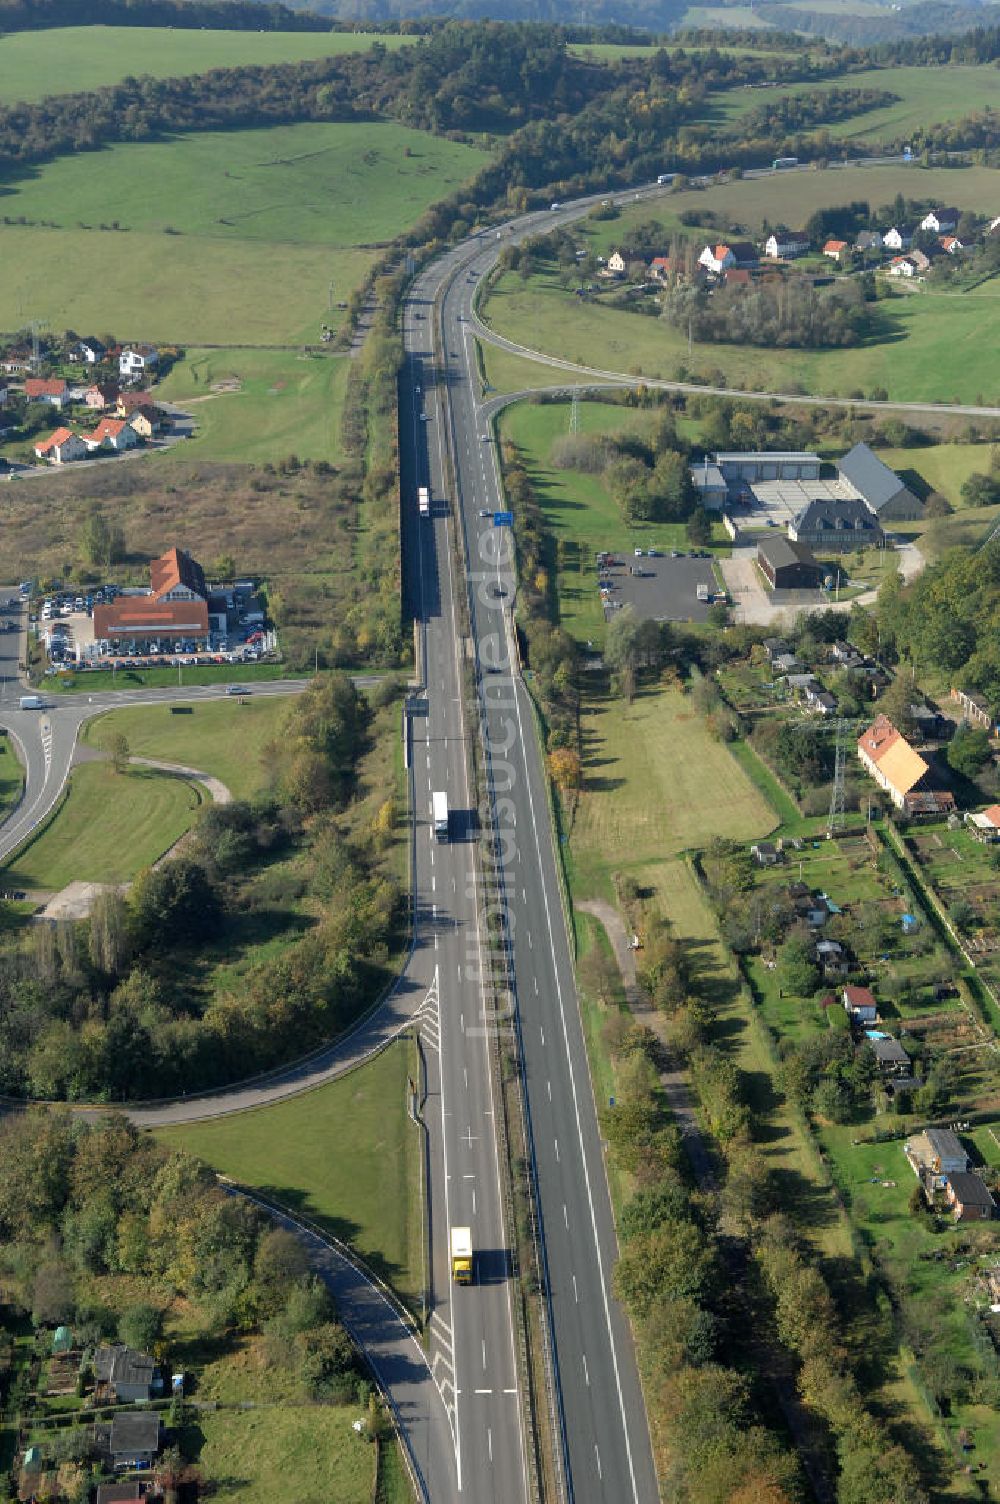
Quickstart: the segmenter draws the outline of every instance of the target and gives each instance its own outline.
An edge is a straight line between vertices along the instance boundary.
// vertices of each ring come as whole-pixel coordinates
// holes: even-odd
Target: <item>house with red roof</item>
[[[35,445],[34,452],[37,457],[53,464],[61,464],[85,458],[88,453],[88,448],[81,438],[68,428],[60,427],[45,439]]]
[[[732,267],[756,267],[758,257],[754,248],[749,242],[733,242],[727,243],[718,243],[714,245],[705,245],[698,258],[699,264],[715,275],[719,275]]]
[[[207,647],[209,639],[208,591],[203,570],[187,551],[174,547],[150,563],[151,588],[147,594],[120,596],[112,603],[101,603],[94,607],[94,638],[115,644],[132,641],[146,643],[154,640],[175,646],[178,641],[194,639],[198,647]]]
[[[25,395],[28,402],[43,402],[60,409],[69,401],[69,390],[66,381],[61,378],[34,378],[28,377],[24,384]]]
[[[823,244],[822,251],[823,255],[839,264],[843,264],[850,259],[851,249],[847,242],[839,239],[829,239]]]
[[[115,452],[122,452],[135,446],[138,442],[138,434],[124,419],[107,417],[102,419],[91,433],[83,435],[83,441],[91,451],[106,449]]]
[[[163,601],[188,601],[208,598],[208,590],[202,566],[187,551],[173,547],[150,564],[151,594],[155,599]]]
[[[844,1008],[853,1022],[861,1024],[875,1023],[878,1018],[877,1000],[869,988],[851,984],[844,984],[841,995]]]

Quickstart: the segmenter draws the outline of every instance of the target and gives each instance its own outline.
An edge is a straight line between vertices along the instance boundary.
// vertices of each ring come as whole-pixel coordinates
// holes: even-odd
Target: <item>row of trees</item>
[[[735,1372],[720,1365],[742,1353],[751,1372],[759,1373],[767,1362],[760,1346],[775,1343],[792,1355],[798,1398],[814,1424],[813,1466],[821,1466],[839,1504],[919,1504],[927,1498],[916,1464],[869,1409],[857,1381],[840,1312],[823,1275],[794,1225],[778,1214],[779,1190],[757,1141],[769,1132],[754,1110],[751,1083],[735,1064],[714,1022],[720,983],[699,968],[692,951],[648,905],[639,922],[646,935],[641,981],[666,1020],[670,1044],[687,1063],[706,1124],[719,1150],[721,1182],[717,1206],[728,1235],[724,1249],[706,1238],[706,1209],[714,1203],[700,1195],[657,1197],[660,1218],[651,1233],[643,1200],[623,1215],[623,1257],[618,1276],[619,1289],[639,1319],[641,1362],[671,1365],[668,1382],[659,1392],[679,1454],[686,1449],[689,1435],[718,1438],[708,1455],[697,1455],[690,1493],[681,1487],[678,1498],[743,1498],[744,1479],[762,1473],[768,1484],[745,1498],[798,1499],[803,1485],[796,1466],[746,1407],[754,1392],[736,1363]],[[731,895],[743,892],[753,879],[742,847],[719,843],[717,880]],[[715,1469],[732,1461],[730,1421],[743,1435],[739,1456],[746,1473],[733,1472],[725,1484]],[[670,1468],[684,1480],[688,1457],[673,1456]],[[685,1407],[688,1394],[697,1397],[697,1413]],[[685,1427],[676,1431],[677,1413],[685,1414]],[[719,1300],[720,1281],[731,1298]],[[752,1330],[749,1353],[742,1343]]]
[[[518,629],[524,635],[527,658],[533,671],[545,725],[546,747],[561,786],[566,792],[579,786],[580,777],[580,731],[579,650],[574,639],[559,625],[555,585],[555,556],[553,539],[546,529],[544,515],[520,451],[510,443],[504,445],[502,456],[506,494],[514,511],[519,589]]]

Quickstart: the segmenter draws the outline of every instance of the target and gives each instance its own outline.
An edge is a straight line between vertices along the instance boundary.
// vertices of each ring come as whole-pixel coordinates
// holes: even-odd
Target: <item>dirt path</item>
[[[651,1004],[637,980],[636,956],[620,916],[613,906],[602,900],[577,902],[576,907],[592,915],[602,924],[612,946],[622,979],[626,1001],[632,1014],[656,1035],[667,1055],[672,1057],[667,1036],[666,1021]],[[672,1065],[660,1073],[660,1081],[672,1114],[680,1130],[684,1148],[699,1186],[706,1189],[716,1189],[716,1180],[712,1159],[702,1134],[692,1093],[681,1070]]]
[[[224,805],[232,802],[232,794],[228,787],[219,779],[200,770],[167,761],[136,756],[131,756],[129,760],[131,764],[149,768],[194,781],[204,786],[215,803]]]

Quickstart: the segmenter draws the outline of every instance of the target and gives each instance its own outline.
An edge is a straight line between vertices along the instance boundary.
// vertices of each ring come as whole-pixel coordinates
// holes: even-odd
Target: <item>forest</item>
[[[343,1030],[385,985],[404,912],[400,888],[379,863],[395,824],[394,789],[386,789],[372,825],[351,827],[360,761],[374,729],[374,711],[346,675],[324,675],[294,702],[279,741],[266,752],[270,787],[259,799],[206,807],[184,854],[139,876],[127,898],[111,891],[99,898],[89,920],[12,931],[0,953],[0,1092],[34,1097],[118,1101],[208,1088],[301,1055]],[[248,965],[224,968],[223,980],[204,987],[204,970],[214,948],[270,941]]]
[[[966,690],[979,691],[992,705],[1000,705],[1000,539],[992,539],[977,551],[955,549],[927,568],[907,586],[897,574],[889,577],[878,593],[877,616],[883,646],[914,666],[917,675],[930,671],[946,676]],[[969,497],[974,503],[981,490],[983,502],[991,502],[997,495],[995,471],[992,476],[970,476]]]

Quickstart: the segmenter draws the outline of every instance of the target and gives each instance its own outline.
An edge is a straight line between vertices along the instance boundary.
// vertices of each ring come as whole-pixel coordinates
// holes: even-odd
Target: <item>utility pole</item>
[[[835,767],[828,821],[828,835],[832,835],[835,830],[843,827],[845,819],[846,730],[848,722],[843,718],[838,718],[835,724]]]
[[[570,433],[575,434],[579,432],[579,393],[577,389],[574,389],[571,406],[570,421]]]

